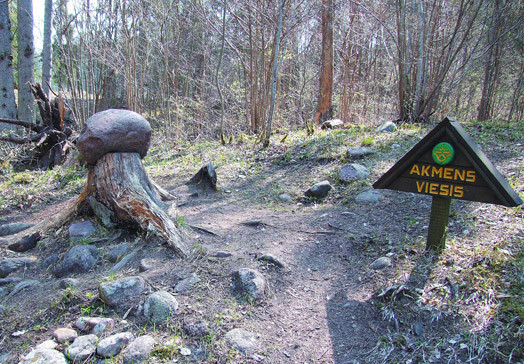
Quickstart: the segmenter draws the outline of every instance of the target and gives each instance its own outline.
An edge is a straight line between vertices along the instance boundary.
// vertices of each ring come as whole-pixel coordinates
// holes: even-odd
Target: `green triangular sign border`
[[[416,161],[433,146],[436,141],[446,136],[452,139],[454,143],[465,156],[479,175],[482,176],[496,198],[491,203],[502,205],[509,207],[514,207],[524,203],[518,194],[513,190],[504,177],[495,167],[476,143],[456,120],[445,118],[430,132],[382,176],[372,185],[376,189],[389,189],[392,184],[412,163]]]

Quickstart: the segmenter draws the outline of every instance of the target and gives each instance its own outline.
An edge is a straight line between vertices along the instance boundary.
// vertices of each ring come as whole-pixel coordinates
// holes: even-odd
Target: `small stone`
[[[180,347],[180,354],[184,356],[189,356],[191,355],[191,351],[190,349],[186,347],[182,347],[181,349]]]
[[[129,277],[119,279],[115,281],[102,283],[99,286],[99,297],[108,305],[114,307],[130,307],[138,300],[144,289],[145,283],[144,278],[137,276]]]
[[[369,204],[378,202],[381,199],[382,195],[379,191],[373,190],[370,190],[363,192],[356,196],[355,201],[356,202],[360,204]]]
[[[100,333],[107,327],[109,327],[109,330],[112,330],[114,326],[114,322],[112,318],[96,317],[81,317],[77,319],[74,325],[75,327],[84,332],[95,331],[94,328],[98,326],[96,332]],[[95,332],[91,333],[96,334]]]
[[[154,261],[150,259],[144,258],[140,260],[139,265],[139,271],[142,272],[148,271],[154,267]]]
[[[257,340],[253,334],[245,330],[239,328],[235,328],[226,333],[225,338],[226,342],[231,346],[243,354],[248,355],[252,354],[256,351],[258,344]]]
[[[78,335],[76,331],[72,329],[68,328],[57,328],[53,333],[53,338],[59,343],[71,342],[78,337]]]
[[[192,290],[196,284],[200,282],[200,279],[196,273],[192,273],[190,276],[178,282],[174,289],[175,292],[178,293],[186,292]]]
[[[387,121],[383,123],[378,127],[376,128],[376,132],[395,132],[397,129],[397,127],[395,123],[391,121]]]
[[[286,193],[282,193],[281,195],[280,193],[278,197],[280,201],[288,203],[293,201],[293,197],[290,195]]]
[[[58,343],[53,340],[47,340],[39,344],[34,348],[36,349],[54,349],[58,347]]]
[[[54,275],[59,278],[72,273],[86,273],[94,267],[98,259],[98,250],[96,247],[87,245],[77,245],[68,250],[61,261],[54,267]]]
[[[104,358],[108,358],[113,357],[119,354],[123,348],[131,342],[135,337],[131,332],[125,332],[112,335],[102,340],[98,343],[97,350],[98,355]]]
[[[419,321],[417,321],[413,326],[413,332],[418,336],[422,336],[424,332],[424,330],[421,322]]]
[[[352,147],[348,149],[346,154],[349,159],[354,159],[352,160],[360,159],[372,154],[376,153],[376,150],[370,148],[364,147]]]
[[[225,251],[217,251],[213,253],[212,256],[218,258],[224,258],[231,257],[233,254],[231,252]]]
[[[98,337],[95,335],[89,334],[91,335],[80,336],[75,339],[73,343],[64,350],[65,354],[67,358],[73,361],[78,362],[84,361],[90,357],[95,354]]]
[[[179,304],[175,297],[166,291],[157,291],[148,296],[144,304],[144,313],[145,317],[154,323],[164,322],[175,315],[177,309]]]
[[[370,174],[369,170],[366,167],[356,163],[348,164],[342,166],[339,172],[338,177],[340,181],[345,183],[349,183],[367,178]]]
[[[123,364],[137,364],[145,362],[148,358],[154,347],[155,341],[153,337],[148,335],[144,335],[137,338],[133,341],[129,345],[123,352]]]
[[[16,234],[33,226],[35,225],[32,223],[20,222],[16,222],[18,223],[11,223],[0,225],[0,236],[6,236]]]
[[[110,262],[115,263],[127,253],[131,247],[132,246],[128,243],[124,243],[117,246],[112,249],[107,253],[107,257]]]
[[[114,327],[114,323],[113,319],[109,318],[103,318],[92,328],[91,333],[95,335],[99,336],[105,331],[112,331]]]
[[[36,348],[30,352],[30,353],[23,357],[19,364],[67,364],[66,359],[62,353],[56,350],[44,348]]]
[[[242,268],[232,274],[232,287],[233,293],[237,295],[242,298],[246,298],[250,301],[258,300],[262,298],[265,292],[266,282],[265,278],[259,271],[252,269],[246,268]]]
[[[199,321],[195,323],[184,323],[183,328],[184,332],[188,335],[192,337],[201,337],[205,336],[209,334],[209,325],[204,321]]]
[[[327,196],[332,187],[328,180],[324,180],[312,186],[305,192],[305,196],[309,197],[318,198],[323,198]]]
[[[32,258],[24,257],[19,258],[11,258],[3,259],[0,263],[0,278],[6,278],[9,274],[21,269],[31,266],[36,261],[36,257],[30,257]]]
[[[284,263],[278,258],[271,254],[267,253],[265,254],[264,254],[259,257],[258,258],[259,261],[264,261],[266,262],[282,268],[285,267]]]
[[[341,128],[344,124],[344,122],[340,119],[332,119],[326,121],[321,124],[321,128],[322,130],[331,129]]]
[[[82,221],[84,222],[75,223],[70,226],[68,230],[69,231],[70,241],[73,242],[86,238],[90,237],[92,235],[96,233],[96,229],[91,221]]]
[[[76,279],[72,278],[64,278],[59,281],[59,288],[65,289],[68,288],[77,288],[80,286],[80,282]]]
[[[375,270],[380,270],[385,268],[391,265],[391,259],[388,257],[381,257],[377,259],[372,263],[371,263],[370,267]]]

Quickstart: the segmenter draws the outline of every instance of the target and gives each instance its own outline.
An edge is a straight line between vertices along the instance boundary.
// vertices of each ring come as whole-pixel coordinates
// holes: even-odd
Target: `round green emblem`
[[[434,147],[432,151],[432,155],[433,159],[437,164],[444,165],[448,164],[453,160],[455,153],[453,148],[452,145],[446,142],[441,142]]]

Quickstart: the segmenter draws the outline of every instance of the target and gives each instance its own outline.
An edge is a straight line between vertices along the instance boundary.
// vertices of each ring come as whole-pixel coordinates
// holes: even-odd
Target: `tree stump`
[[[82,208],[87,205],[87,200],[90,195],[112,212],[117,223],[134,226],[148,233],[154,234],[167,242],[177,255],[184,257],[188,255],[190,250],[184,240],[185,236],[164,210],[166,206],[162,201],[172,198],[170,194],[152,182],[147,175],[140,158],[146,155],[150,144],[151,128],[148,122],[139,114],[126,110],[106,110],[90,117],[86,122],[77,143],[81,156],[88,166],[88,172],[86,184],[80,195],[60,214],[10,238],[23,238],[36,232],[43,232],[63,225],[75,217]]]

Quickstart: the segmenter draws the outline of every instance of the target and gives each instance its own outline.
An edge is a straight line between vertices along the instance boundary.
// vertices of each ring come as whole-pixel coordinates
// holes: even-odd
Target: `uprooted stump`
[[[149,179],[141,161],[146,154],[150,143],[151,128],[148,122],[139,114],[126,110],[108,110],[97,113],[89,118],[77,142],[77,146],[83,159],[88,164],[88,172],[86,184],[80,195],[60,214],[27,230],[15,235],[10,238],[22,238],[37,232],[43,232],[51,228],[56,228],[63,225],[76,216],[81,209],[88,205],[88,200],[93,198],[107,208],[117,223],[137,226],[143,231],[154,234],[166,241],[176,254],[183,257],[188,255],[189,251],[184,235],[164,210],[166,206],[163,201],[173,198],[172,196]]]
[[[217,188],[217,177],[216,173],[215,168],[212,161],[205,166],[200,169],[187,183],[189,185],[194,185],[199,186],[203,188],[209,188],[216,192]]]

